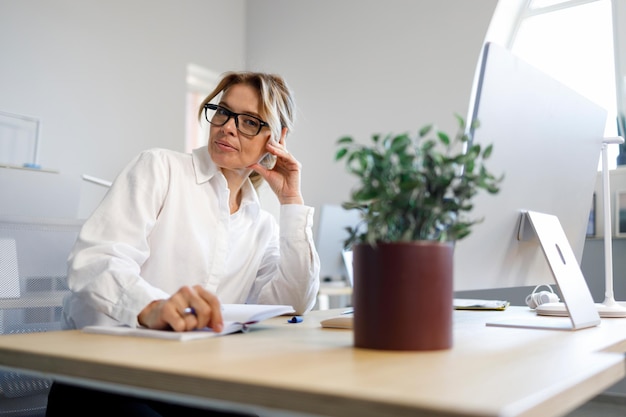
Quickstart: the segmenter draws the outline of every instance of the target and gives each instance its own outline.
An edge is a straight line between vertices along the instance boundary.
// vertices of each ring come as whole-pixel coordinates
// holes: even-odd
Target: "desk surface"
[[[337,314],[338,310],[317,311],[307,314],[302,323],[290,324],[284,316],[255,325],[249,333],[185,342],[91,334],[69,331],[0,336],[0,367],[106,388],[128,391],[199,405],[221,405],[235,403],[243,410],[259,407],[330,416],[560,416],[580,405],[626,376],[623,353],[626,349],[626,319],[603,319],[600,326],[576,331],[523,329],[485,326],[486,321],[518,315],[540,318],[526,308],[510,307],[504,312],[454,311],[454,346],[451,350],[432,352],[387,352],[353,348],[352,332],[348,330],[322,329],[318,323],[321,319]]]

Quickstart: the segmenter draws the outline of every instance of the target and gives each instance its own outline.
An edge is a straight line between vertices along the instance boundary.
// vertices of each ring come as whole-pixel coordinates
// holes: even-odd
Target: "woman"
[[[304,205],[300,187],[300,163],[286,150],[286,136],[293,126],[295,106],[292,94],[282,78],[271,74],[241,72],[226,74],[215,89],[200,106],[199,117],[211,123],[208,145],[186,154],[160,149],[147,150],[136,157],[120,174],[99,206],[85,223],[69,258],[68,281],[71,293],[64,302],[64,320],[67,328],[79,328],[95,324],[118,324],[184,331],[208,326],[219,332],[222,328],[221,303],[289,304],[299,315],[313,308],[319,285],[319,258],[314,246],[312,230],[313,208]],[[279,225],[269,213],[261,209],[255,189],[263,179],[267,182],[281,203]],[[48,415],[53,415],[63,401],[58,399],[71,387],[55,384],[50,392]],[[186,314],[190,307],[196,314]]]

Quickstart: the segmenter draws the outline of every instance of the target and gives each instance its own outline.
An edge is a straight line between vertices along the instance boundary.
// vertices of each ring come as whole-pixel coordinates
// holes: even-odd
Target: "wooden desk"
[[[504,416],[560,416],[581,405],[625,376],[626,319],[603,319],[601,326],[577,331],[535,330],[484,326],[486,321],[517,315],[534,316],[526,307],[510,307],[504,312],[455,311],[454,348],[447,351],[414,353],[374,351],[352,348],[352,331],[321,329],[318,320],[336,314],[337,310],[317,311],[306,315],[302,323],[291,325],[283,316],[260,324],[247,333],[187,342],[100,335],[70,331],[0,336],[0,366],[72,382],[199,405],[227,405],[248,411],[256,407],[332,416]]]

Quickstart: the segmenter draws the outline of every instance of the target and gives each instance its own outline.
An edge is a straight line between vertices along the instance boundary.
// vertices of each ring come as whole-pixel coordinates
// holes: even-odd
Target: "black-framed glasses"
[[[236,127],[238,131],[245,135],[254,136],[258,134],[264,126],[269,126],[269,124],[256,117],[251,115],[232,112],[226,108],[219,105],[208,103],[204,105],[204,111],[206,120],[211,124],[215,126],[223,126],[232,118],[234,118]]]

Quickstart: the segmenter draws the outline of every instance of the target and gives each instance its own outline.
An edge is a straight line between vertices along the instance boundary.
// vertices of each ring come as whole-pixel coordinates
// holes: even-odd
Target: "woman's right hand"
[[[210,327],[216,332],[220,332],[223,328],[223,321],[219,298],[199,285],[191,287],[187,286],[182,287],[168,299],[152,301],[137,316],[139,324],[148,328],[161,330],[170,329],[177,331],[185,331]],[[190,307],[192,312],[188,311]]]

